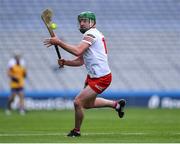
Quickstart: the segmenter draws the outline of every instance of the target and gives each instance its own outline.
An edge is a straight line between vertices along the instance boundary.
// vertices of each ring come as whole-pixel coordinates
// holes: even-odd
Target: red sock
[[[113,108],[116,109],[116,107],[118,103],[119,102],[115,101],[114,102]]]
[[[78,128],[74,128],[75,133],[76,132],[80,132],[80,129]]]

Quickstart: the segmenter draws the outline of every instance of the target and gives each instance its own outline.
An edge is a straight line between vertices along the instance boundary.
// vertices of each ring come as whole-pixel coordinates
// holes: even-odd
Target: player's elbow
[[[78,57],[82,56],[83,55],[83,51],[79,50],[75,50],[77,51],[74,51],[74,55]]]
[[[87,46],[85,44],[85,46],[81,44],[77,45],[74,49],[74,55],[78,57],[81,57],[86,49]]]

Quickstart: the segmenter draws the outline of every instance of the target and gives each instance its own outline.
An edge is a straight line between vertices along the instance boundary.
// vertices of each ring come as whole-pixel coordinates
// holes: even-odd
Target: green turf
[[[2,110],[0,110],[0,143],[9,142],[15,142],[17,143],[22,142],[31,143],[29,142],[48,143],[54,142],[61,143],[59,142],[75,143],[79,142],[80,143],[86,142],[87,143],[107,143],[134,142],[134,143],[138,142],[149,143],[154,142],[163,143],[180,142],[180,109],[153,109],[155,110],[132,108],[127,108],[126,111],[126,115],[124,119],[119,119],[115,112],[111,109],[94,109],[85,111],[85,117],[83,125],[81,130],[82,136],[79,138],[72,138],[66,137],[67,132],[73,127],[74,119],[74,113],[72,110],[52,111],[30,111],[26,116],[22,116],[15,112],[10,116],[6,116]]]

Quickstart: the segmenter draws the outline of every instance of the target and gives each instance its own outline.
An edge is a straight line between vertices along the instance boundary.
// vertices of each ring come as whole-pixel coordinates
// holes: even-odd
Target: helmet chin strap
[[[89,30],[90,28],[91,30],[92,26],[93,28],[96,23],[94,21],[93,25],[91,20],[90,18],[90,27]]]
[[[91,27],[92,23],[91,19],[89,20],[90,22],[89,21],[90,25],[90,28],[93,28]]]

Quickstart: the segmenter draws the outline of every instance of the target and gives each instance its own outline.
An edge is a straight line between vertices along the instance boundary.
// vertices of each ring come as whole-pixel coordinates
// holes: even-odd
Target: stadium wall
[[[116,91],[111,90],[103,93],[100,97],[104,97],[104,98],[116,100],[122,98],[126,99],[127,101],[127,106],[130,107],[138,107],[159,108],[180,108],[180,90],[178,91]],[[77,90],[64,90],[60,91],[26,91],[25,94],[26,94],[25,101],[25,106],[27,110],[45,110],[72,109],[73,107],[73,100],[75,96],[79,91]],[[5,91],[4,92],[0,92],[0,108],[5,108],[6,106],[7,101],[9,93],[9,92]],[[18,99],[17,97],[12,105],[13,109],[17,109],[18,105]]]

